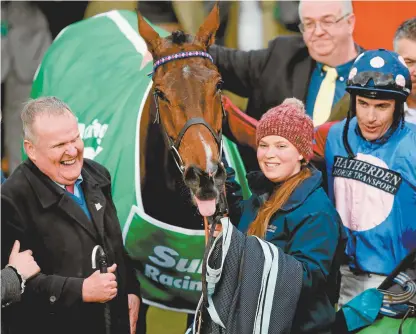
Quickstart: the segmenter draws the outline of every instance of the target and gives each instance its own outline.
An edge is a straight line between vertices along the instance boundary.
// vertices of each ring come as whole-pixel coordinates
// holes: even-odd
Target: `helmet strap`
[[[352,151],[350,144],[349,146],[348,137],[348,133],[350,120],[355,116],[356,112],[356,95],[354,94],[350,94],[350,106],[349,108],[347,117],[346,122],[344,125],[343,132],[343,143],[344,147],[346,150],[349,157],[349,158],[354,159],[355,155]]]

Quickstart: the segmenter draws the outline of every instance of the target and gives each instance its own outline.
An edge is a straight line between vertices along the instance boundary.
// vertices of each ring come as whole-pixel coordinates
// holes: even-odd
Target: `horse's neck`
[[[140,148],[141,170],[141,179],[142,189],[146,182],[148,173],[154,174],[153,172],[155,168],[160,169],[159,167],[163,167],[159,176],[164,178],[168,189],[175,191],[174,187],[175,177],[177,177],[170,167],[171,159],[167,148],[165,144],[161,130],[160,124],[155,122],[156,118],[156,110],[153,98],[149,93],[143,112],[141,121],[140,132],[141,143]]]
[[[175,191],[175,184],[181,176],[179,173],[175,173],[175,171],[172,167],[172,158],[165,144],[160,128],[160,124],[149,124],[146,145],[146,154],[144,155],[146,176],[144,174],[144,184],[152,181],[153,177],[164,181],[160,183],[166,186],[166,190]]]

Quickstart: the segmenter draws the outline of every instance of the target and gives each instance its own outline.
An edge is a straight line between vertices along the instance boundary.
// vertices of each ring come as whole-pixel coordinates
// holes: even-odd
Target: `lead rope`
[[[197,334],[201,334],[202,319],[204,308],[208,308],[208,299],[206,277],[206,270],[208,258],[208,255],[214,241],[214,235],[215,231],[221,232],[222,228],[218,223],[222,217],[226,217],[228,214],[228,205],[226,200],[225,189],[224,191],[220,196],[219,204],[218,209],[214,216],[208,217],[204,217],[204,228],[205,232],[206,244],[205,248],[202,269],[202,294],[203,298],[201,307],[199,311],[198,317],[198,327]],[[219,228],[216,227],[219,226]]]

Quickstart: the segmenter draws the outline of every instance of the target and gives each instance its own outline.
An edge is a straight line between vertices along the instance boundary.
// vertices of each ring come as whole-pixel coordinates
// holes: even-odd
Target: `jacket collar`
[[[29,158],[23,163],[31,172],[38,177],[28,177],[28,181],[31,185],[39,200],[41,204],[44,208],[47,208],[54,204],[58,202],[65,193],[65,190],[63,189],[42,172],[39,169]],[[98,187],[102,188],[109,185],[109,181],[101,175],[97,173],[94,176],[83,167],[81,172],[82,178],[85,183],[94,187]]]
[[[104,213],[106,205],[106,199],[101,188],[109,186],[110,181],[98,172],[93,175],[90,170],[91,166],[84,160],[84,165],[81,172],[83,180],[83,185],[86,204],[91,215],[93,225],[83,211],[81,207],[67,196],[64,195],[66,191],[44,174],[38,168],[33,162],[28,159],[23,163],[30,171],[27,178],[43,208],[48,208],[54,204],[61,210],[62,210],[88,232],[95,241],[98,233],[102,241],[104,237]]]
[[[353,64],[358,56],[365,51],[362,47],[357,44],[355,44],[355,49],[357,53],[357,57],[354,58],[343,64],[339,65],[335,67],[337,71],[338,77],[343,76],[341,77],[347,78],[351,69]],[[316,67],[320,74],[323,70],[323,67],[325,64],[318,62],[316,62]]]
[[[305,44],[302,37],[300,35],[297,40],[298,46],[298,51],[288,64],[288,74],[287,78],[288,82],[292,81],[292,92],[293,96],[297,97],[303,100],[306,100],[309,83],[311,78],[311,74],[317,62],[311,57]],[[290,78],[296,78],[296,80],[290,80]]]
[[[302,205],[309,195],[322,185],[322,173],[310,164],[308,167],[311,171],[312,175],[301,183],[293,192],[286,203],[279,209],[283,211],[291,211]],[[281,185],[272,182],[260,171],[255,171],[247,174],[248,183],[253,194],[257,196],[261,206],[267,200],[275,189],[276,189]]]
[[[298,46],[298,51],[292,59],[288,65],[289,71],[287,80],[288,79],[290,82],[289,78],[298,78],[292,82],[292,95],[298,97],[306,101],[308,89],[310,83],[312,71],[317,65],[317,63],[310,55],[307,47],[303,40],[302,36],[299,36],[297,40]],[[354,44],[357,52],[357,57],[366,50],[357,44]],[[353,63],[356,58],[351,62]],[[291,38],[295,38],[292,35]]]

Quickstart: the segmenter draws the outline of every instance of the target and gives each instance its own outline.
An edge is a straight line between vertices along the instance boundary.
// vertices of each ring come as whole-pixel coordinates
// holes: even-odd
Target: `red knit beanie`
[[[256,141],[257,147],[261,138],[271,135],[277,135],[285,138],[294,145],[307,162],[313,157],[313,135],[314,129],[312,120],[305,112],[304,104],[299,100],[295,98],[287,98],[280,105],[269,110],[262,116],[257,126],[256,133]]]

